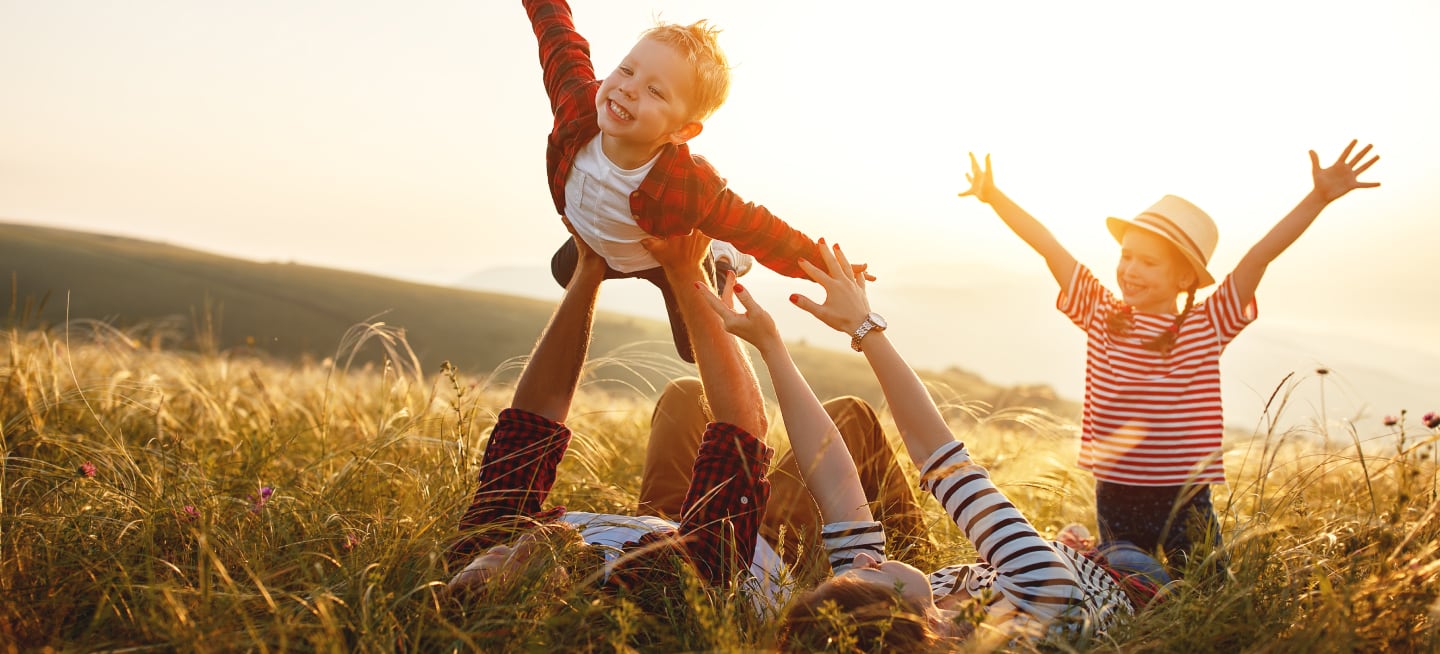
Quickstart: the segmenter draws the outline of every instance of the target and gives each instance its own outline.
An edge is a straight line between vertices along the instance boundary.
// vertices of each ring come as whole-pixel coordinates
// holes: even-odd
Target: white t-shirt
[[[577,155],[566,182],[566,217],[579,235],[618,272],[627,273],[658,267],[658,263],[639,242],[651,236],[639,227],[630,209],[629,199],[652,169],[659,155],[632,171],[620,168],[605,156],[601,147],[601,137],[597,135]],[[744,275],[750,268],[754,258],[724,241],[713,240],[712,253],[716,260],[727,260],[738,276]]]
[[[654,516],[637,516],[567,511],[559,520],[576,528],[586,543],[602,548],[607,564],[607,576],[610,567],[621,554],[621,548],[627,543],[638,541],[644,535],[651,532],[678,528],[678,523]],[[749,567],[752,579],[747,590],[760,610],[773,609],[784,606],[789,598],[791,589],[785,581],[788,577],[783,561],[768,542],[757,534],[755,553]]]
[[[566,204],[565,215],[578,234],[617,271],[627,273],[657,267],[658,263],[640,244],[640,240],[651,237],[637,223],[630,209],[630,195],[638,188],[655,164],[656,157],[634,170],[622,169],[610,160],[601,149],[601,138],[598,134],[578,152],[565,184]]]

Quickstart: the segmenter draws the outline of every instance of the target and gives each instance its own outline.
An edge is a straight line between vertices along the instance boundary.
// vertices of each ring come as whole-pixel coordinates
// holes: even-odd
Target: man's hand
[[[577,278],[583,275],[595,276],[603,279],[608,265],[604,258],[597,253],[590,246],[576,231],[573,226],[567,218],[562,217],[562,221],[575,242],[577,253],[577,260],[575,270],[571,278]]]
[[[653,237],[642,240],[641,245],[652,255],[665,271],[668,277],[678,274],[688,277],[692,273],[704,277],[702,263],[710,253],[711,238],[697,230],[692,230],[689,234],[665,238]]]

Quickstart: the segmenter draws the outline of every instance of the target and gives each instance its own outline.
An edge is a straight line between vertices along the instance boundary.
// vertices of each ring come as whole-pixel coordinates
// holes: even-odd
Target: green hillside
[[[551,311],[549,302],[504,295],[412,283],[357,273],[286,263],[264,263],[220,256],[166,244],[122,237],[0,222],[0,272],[11,282],[10,321],[29,327],[57,328],[69,322],[99,320],[137,336],[200,350],[254,349],[282,360],[352,354],[340,347],[350,327],[368,321],[400,328],[427,373],[435,373],[446,359],[469,375],[485,374],[528,352]],[[608,362],[596,371],[596,377],[644,388],[687,370],[674,355],[667,326],[651,320],[601,312],[595,328],[592,356]],[[1077,413],[1073,404],[1055,399],[1047,387],[1003,388],[989,384],[974,375],[955,369],[926,375],[946,398],[995,406],[1031,406],[1070,416]],[[797,345],[793,354],[822,397],[851,393],[879,402],[882,398],[862,359],[849,353]],[[362,347],[357,359],[374,361],[383,355],[379,346]]]

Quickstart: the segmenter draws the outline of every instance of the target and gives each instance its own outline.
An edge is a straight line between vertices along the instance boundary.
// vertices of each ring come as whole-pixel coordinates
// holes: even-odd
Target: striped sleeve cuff
[[[885,560],[885,536],[882,524],[875,521],[850,521],[825,524],[822,528],[821,535],[833,573],[837,575],[849,570],[852,566],[856,555],[863,552],[880,561]]]
[[[922,489],[933,492],[935,484],[952,474],[958,467],[971,465],[971,460],[963,441],[954,441],[937,449],[921,467],[921,474],[920,485]]]

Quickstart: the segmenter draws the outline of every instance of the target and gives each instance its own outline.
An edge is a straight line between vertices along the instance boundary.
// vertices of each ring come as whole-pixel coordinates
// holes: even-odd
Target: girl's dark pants
[[[1096,481],[1097,520],[1102,542],[1128,542],[1148,553],[1156,553],[1177,578],[1184,571],[1197,545],[1203,543],[1206,551],[1218,551],[1221,545],[1220,531],[1208,484],[1173,486],[1140,486]]]

